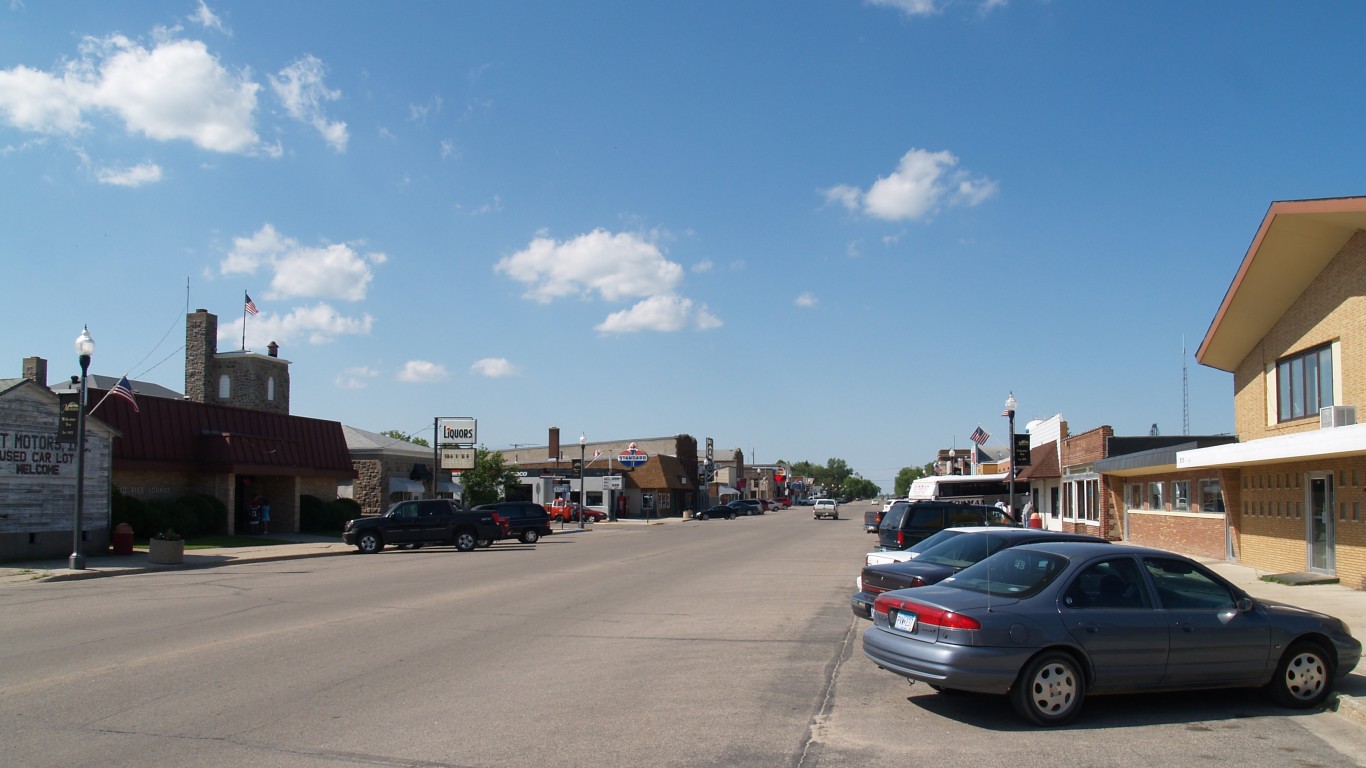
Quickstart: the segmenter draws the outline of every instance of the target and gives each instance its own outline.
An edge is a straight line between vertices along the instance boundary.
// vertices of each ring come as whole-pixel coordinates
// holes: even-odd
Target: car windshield
[[[947,586],[993,595],[1020,599],[1030,597],[1040,592],[1055,580],[1068,565],[1067,558],[1054,554],[1018,547],[1012,547],[1001,551],[968,567],[941,583]]]
[[[963,531],[944,529],[931,535],[911,546],[905,551],[915,553],[918,557],[920,553],[923,553],[944,543],[949,540],[961,535]]]
[[[983,559],[988,555],[1000,550],[1006,543],[1006,536],[981,533],[972,535],[960,536],[944,542],[922,552],[916,562],[926,562],[958,568],[964,568]]]

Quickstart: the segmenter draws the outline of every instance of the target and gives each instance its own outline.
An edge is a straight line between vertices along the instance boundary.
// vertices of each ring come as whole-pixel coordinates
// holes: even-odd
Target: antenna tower
[[[1182,382],[1183,436],[1187,436],[1190,434],[1189,421],[1188,384],[1186,342],[1183,334],[1182,355]]]

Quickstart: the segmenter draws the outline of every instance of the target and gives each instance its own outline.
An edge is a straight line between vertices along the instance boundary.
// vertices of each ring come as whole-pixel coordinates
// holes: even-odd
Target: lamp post
[[[69,558],[69,568],[73,570],[85,570],[87,561],[81,551],[81,542],[83,502],[84,461],[85,451],[85,432],[88,371],[95,346],[86,326],[75,342],[81,373],[77,435],[76,478],[75,508],[73,514],[72,552]]]
[[[586,494],[584,484],[584,461],[586,442],[586,436],[582,431],[579,438],[580,452],[579,478],[580,484],[579,515],[579,527],[581,531],[584,527]]]
[[[1015,499],[1015,484],[1016,466],[1014,454],[1015,446],[1015,417],[1017,402],[1011,391],[1005,403],[1005,414],[1009,420],[1010,473],[1008,481],[1008,489],[1009,499],[1007,507],[1013,520],[1014,514],[1013,506]]]

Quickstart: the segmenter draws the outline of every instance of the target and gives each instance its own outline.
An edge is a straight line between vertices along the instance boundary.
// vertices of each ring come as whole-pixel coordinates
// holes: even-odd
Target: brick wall
[[[1358,419],[1366,420],[1366,233],[1358,232],[1348,242],[1234,372],[1235,426],[1240,439],[1245,441],[1320,428],[1317,414],[1283,424],[1276,424],[1274,409],[1268,414],[1268,393],[1267,368],[1284,356],[1336,340],[1340,343],[1342,370],[1334,371],[1342,380],[1340,404],[1355,405],[1361,410]]]
[[[1130,509],[1126,511],[1128,521],[1129,543],[1160,548],[1201,557],[1225,559],[1225,525],[1223,515],[1147,511]]]
[[[1308,513],[1307,490],[1309,472],[1331,472],[1333,476],[1333,550],[1335,571],[1342,584],[1359,589],[1366,589],[1366,458],[1350,457],[1341,459],[1250,467],[1243,470],[1238,488],[1237,509],[1240,525],[1240,561],[1249,566],[1280,572],[1306,571],[1308,565],[1307,547]]]

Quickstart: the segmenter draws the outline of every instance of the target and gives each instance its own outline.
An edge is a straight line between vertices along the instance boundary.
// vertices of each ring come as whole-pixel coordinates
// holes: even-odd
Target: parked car
[[[527,544],[533,544],[543,536],[552,535],[552,530],[549,524],[549,514],[545,508],[533,502],[504,501],[485,504],[474,507],[474,511],[496,512],[507,522],[510,535]]]
[[[1360,660],[1361,644],[1341,620],[1321,613],[1254,598],[1191,559],[1162,550],[1077,542],[1020,545],[994,554],[937,585],[884,593],[873,602],[873,625],[863,633],[863,653],[879,667],[942,691],[955,690],[1008,695],[1019,716],[1044,727],[1066,723],[1077,715],[1087,695],[1231,687],[1263,687],[1277,703],[1296,709],[1322,705],[1337,679],[1348,674]]]
[[[1103,538],[1092,535],[1024,528],[977,527],[952,529],[961,532],[940,539],[938,544],[922,551],[918,557],[902,562],[872,565],[865,565],[856,581],[856,590],[851,599],[851,610],[862,619],[870,619],[874,601],[877,595],[890,591],[922,587],[936,583],[1000,550],[1023,544],[1057,541],[1084,541],[1098,543],[1109,543]],[[926,541],[946,533],[942,531]]]
[[[735,509],[739,515],[761,515],[764,513],[762,505],[756,500],[750,499],[735,499],[726,504]]]
[[[940,543],[964,532],[981,530],[984,526],[965,526],[944,529],[927,537],[903,550],[887,549],[880,549],[869,552],[865,556],[865,565],[874,565],[909,561],[915,559],[919,554]]]
[[[839,516],[837,502],[832,499],[824,498],[816,500],[813,511],[813,519],[817,519],[828,518],[838,520]]]
[[[899,500],[894,502],[883,518],[878,530],[880,546],[885,549],[903,549],[944,528],[960,526],[979,526],[1015,524],[1004,511],[995,507],[939,501],[911,501]]]
[[[348,520],[343,526],[342,539],[345,544],[356,546],[361,553],[377,553],[389,544],[410,548],[418,548],[424,545],[450,545],[461,551],[469,551],[481,544],[487,546],[510,535],[509,522],[494,510],[463,510],[455,501],[445,499],[403,501],[393,504],[385,513]]]
[[[728,505],[715,505],[696,513],[695,518],[702,520],[718,519],[716,518],[733,520],[739,515],[735,508]]]
[[[603,512],[592,508],[585,508],[576,502],[569,501],[564,499],[555,499],[546,509],[552,521],[571,522],[578,522],[581,516],[587,522],[596,522],[606,519],[607,515]]]

